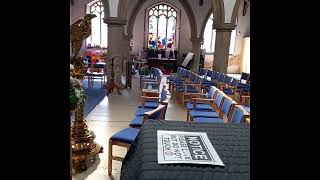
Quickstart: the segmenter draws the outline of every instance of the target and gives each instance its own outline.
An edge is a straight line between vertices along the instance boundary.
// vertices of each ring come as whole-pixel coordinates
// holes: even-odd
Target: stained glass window
[[[211,14],[207,22],[204,33],[204,40],[202,49],[206,49],[206,52],[209,53],[213,53],[215,49],[215,42],[216,34],[216,30],[212,28],[213,26],[213,14]],[[235,49],[236,32],[236,28],[235,30],[232,30],[231,35],[229,51],[229,54],[233,54]]]
[[[171,7],[165,4],[162,4],[151,7],[148,13],[149,14],[148,31],[148,48],[157,49],[177,48],[176,47],[176,30],[177,12]]]
[[[99,45],[102,47],[107,47],[107,35],[108,33],[107,28],[107,24],[103,22],[104,14],[104,8],[102,2],[99,0],[90,5],[88,5],[88,9],[87,13],[94,14],[97,16],[91,20],[91,24],[92,30],[91,36],[88,37],[86,41],[86,45],[91,44],[91,46]]]

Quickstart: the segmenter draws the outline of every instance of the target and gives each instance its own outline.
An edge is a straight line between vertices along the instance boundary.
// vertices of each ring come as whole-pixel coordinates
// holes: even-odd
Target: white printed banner
[[[205,132],[191,132],[173,131],[169,131],[157,130],[158,152],[158,163],[161,164],[182,163],[199,164],[207,164],[224,166],[224,165],[214,148],[210,142],[208,137]]]

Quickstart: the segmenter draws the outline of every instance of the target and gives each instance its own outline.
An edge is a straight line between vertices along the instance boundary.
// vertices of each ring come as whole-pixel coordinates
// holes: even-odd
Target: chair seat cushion
[[[250,106],[242,105],[242,106],[250,115]]]
[[[145,108],[157,108],[158,107],[160,103],[156,101],[146,101],[144,105]],[[138,107],[141,108],[142,106],[141,102],[139,102]]]
[[[224,87],[223,92],[228,95],[233,94],[235,93],[229,88],[225,88]]]
[[[213,82],[206,82],[202,83],[202,85],[207,87],[210,86],[217,86],[217,83]]]
[[[135,114],[137,116],[143,116],[145,112],[146,112],[156,109],[154,108],[138,108]]]
[[[142,126],[143,122],[144,116],[137,116],[130,122],[129,126],[135,127],[139,126]]]
[[[135,139],[137,136],[140,130],[141,129],[134,128],[128,127],[130,128],[126,128],[121,130],[112,136],[111,135],[110,140],[120,141],[121,142],[125,143],[132,144]]]
[[[202,103],[197,103],[196,106],[196,110],[212,110],[212,106],[208,104]],[[186,106],[188,110],[192,110],[193,108],[193,103],[189,102],[188,102]]]
[[[198,93],[198,90],[195,88],[191,86],[187,86],[187,92],[190,93]],[[177,87],[177,91],[180,92],[184,92],[185,91],[184,87],[180,86],[182,87]]]
[[[218,117],[218,113],[214,111],[203,111],[191,110],[190,115],[193,117],[191,118],[200,117],[205,117],[216,118]]]
[[[218,118],[212,118],[200,117],[196,117],[198,118],[193,118],[193,121],[199,123],[224,123],[224,121],[222,119]]]

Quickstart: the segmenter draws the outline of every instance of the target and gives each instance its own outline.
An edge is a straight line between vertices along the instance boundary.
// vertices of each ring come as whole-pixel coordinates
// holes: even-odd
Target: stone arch
[[[191,37],[195,37],[197,36],[196,23],[195,17],[190,6],[188,2],[183,0],[179,0],[179,1],[183,7],[188,17],[190,24],[191,33]],[[131,37],[132,37],[133,26],[137,15],[139,11],[142,7],[146,0],[138,0],[138,1],[133,9],[133,10],[129,18],[127,26],[127,32],[130,38]],[[159,3],[161,2],[160,0]]]
[[[203,36],[205,29],[207,23],[211,14],[212,12],[213,14],[213,9],[211,8],[208,12],[205,18],[204,19],[203,23],[202,23],[200,31],[200,36],[199,34],[200,38],[204,39],[203,38]]]

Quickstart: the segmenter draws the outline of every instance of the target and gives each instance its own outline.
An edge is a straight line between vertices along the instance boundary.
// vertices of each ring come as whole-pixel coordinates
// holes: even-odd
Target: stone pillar
[[[124,86],[121,80],[121,76],[123,69],[123,59],[124,61],[123,54],[123,42],[124,40],[123,35],[124,29],[123,24],[124,26],[127,22],[118,18],[106,18],[105,17],[104,22],[108,24],[108,40],[107,57],[110,58],[116,56],[117,56],[114,60],[114,77],[115,83],[118,87],[123,88],[124,88]],[[111,78],[111,74],[108,74],[107,79],[110,80]],[[108,66],[111,67],[111,65]]]
[[[123,65],[122,74],[125,75],[127,70],[126,67],[127,69],[127,62],[129,61],[130,55],[130,42],[131,36],[129,35],[123,35],[122,51],[123,53]]]
[[[228,64],[229,56],[230,41],[231,35],[231,31],[235,28],[233,27],[218,27],[214,26],[213,28],[216,29],[215,49],[214,54],[213,70],[215,70],[222,73],[227,73]]]
[[[201,46],[202,38],[192,38],[190,39],[192,42],[192,48],[194,53],[193,60],[191,64],[191,68],[190,68],[192,72],[197,73],[199,72],[200,55],[201,51]]]

